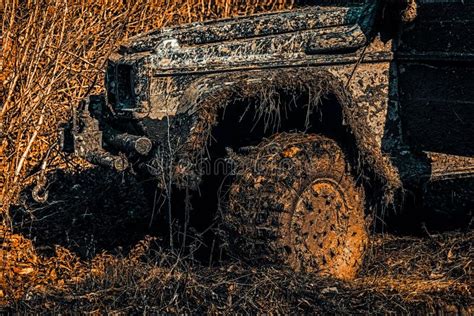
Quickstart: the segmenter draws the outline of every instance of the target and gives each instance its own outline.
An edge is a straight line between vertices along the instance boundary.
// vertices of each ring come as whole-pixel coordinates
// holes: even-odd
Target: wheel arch
[[[221,113],[240,100],[249,99],[259,100],[259,110],[264,112],[279,107],[274,98],[283,94],[287,96],[298,96],[307,93],[309,108],[316,109],[325,97],[332,96],[337,102],[342,120],[339,126],[352,135],[354,142],[341,145],[348,146],[356,152],[362,168],[368,168],[375,177],[382,182],[384,187],[383,191],[386,203],[392,202],[394,192],[401,187],[398,171],[392,166],[390,158],[382,153],[381,145],[377,140],[377,136],[367,123],[369,110],[359,103],[360,97],[356,98],[353,89],[345,84],[342,78],[325,69],[315,68],[305,69],[282,69],[264,70],[212,75],[196,81],[187,89],[177,110],[177,122],[185,122],[188,129],[188,135],[179,152],[179,158],[195,163],[205,155],[211,139],[213,131],[220,124],[227,123],[221,117]]]

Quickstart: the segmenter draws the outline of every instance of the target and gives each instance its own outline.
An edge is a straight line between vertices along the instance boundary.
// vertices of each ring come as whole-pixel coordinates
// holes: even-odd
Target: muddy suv
[[[402,208],[411,195],[419,196],[422,206],[437,212],[472,209],[472,177],[474,173],[474,89],[472,77],[474,66],[474,6],[460,1],[425,1],[401,3],[351,1],[345,4],[321,4],[288,11],[192,24],[158,30],[131,38],[109,59],[106,74],[106,95],[89,96],[75,112],[72,121],[62,132],[62,148],[96,164],[122,171],[128,168],[154,189],[157,181],[159,192],[182,202],[182,206],[165,212],[171,228],[173,214],[186,213],[180,217],[186,228],[190,217],[218,219],[216,226],[227,250],[249,260],[284,263],[295,269],[352,278],[361,264],[368,240],[368,209]]]

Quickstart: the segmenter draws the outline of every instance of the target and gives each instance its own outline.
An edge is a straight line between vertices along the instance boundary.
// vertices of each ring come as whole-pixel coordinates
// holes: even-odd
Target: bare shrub
[[[16,199],[20,189],[40,175],[46,169],[53,169],[65,164],[56,147],[57,125],[68,118],[72,109],[86,94],[102,92],[103,87],[104,62],[120,41],[130,36],[155,28],[181,23],[288,8],[293,5],[293,0],[279,0],[275,1],[261,0],[242,1],[236,0],[182,0],[172,1],[164,0],[131,2],[118,0],[97,1],[87,0],[52,0],[30,1],[7,0],[2,9],[2,54],[0,58],[2,84],[0,90],[0,199],[3,215],[7,215],[8,206]]]

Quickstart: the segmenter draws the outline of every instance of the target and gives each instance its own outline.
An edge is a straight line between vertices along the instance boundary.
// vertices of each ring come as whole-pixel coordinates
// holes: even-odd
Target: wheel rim
[[[336,181],[326,178],[314,180],[301,194],[296,203],[294,212],[291,219],[290,235],[292,236],[295,254],[296,264],[305,270],[324,270],[324,266],[334,266],[339,257],[344,242],[342,238],[346,231],[345,223],[347,219],[347,215],[352,207],[347,203],[347,199],[342,188]]]

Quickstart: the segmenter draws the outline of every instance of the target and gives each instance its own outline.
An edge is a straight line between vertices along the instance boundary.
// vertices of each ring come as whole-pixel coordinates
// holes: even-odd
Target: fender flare
[[[341,107],[344,120],[355,138],[357,148],[364,166],[368,167],[384,184],[384,199],[386,204],[392,203],[395,191],[402,187],[400,176],[397,169],[392,163],[390,157],[382,152],[381,140],[383,136],[373,128],[373,124],[368,124],[369,119],[367,106],[372,106],[373,99],[385,98],[382,103],[388,105],[388,89],[374,89],[380,93],[372,91],[366,94],[371,96],[362,101],[361,97],[366,91],[356,93],[357,86],[345,85],[342,79],[327,69],[315,68],[299,69],[272,69],[210,75],[195,81],[185,92],[178,105],[176,115],[173,121],[174,129],[180,129],[179,135],[183,135],[183,129],[187,129],[187,136],[181,145],[178,154],[178,160],[194,164],[206,154],[205,149],[211,134],[212,127],[219,123],[218,113],[236,99],[253,98],[258,98],[264,103],[269,95],[277,90],[296,95],[307,92],[316,107],[320,98],[330,94],[336,97]],[[381,113],[381,119],[385,120],[386,114]]]

